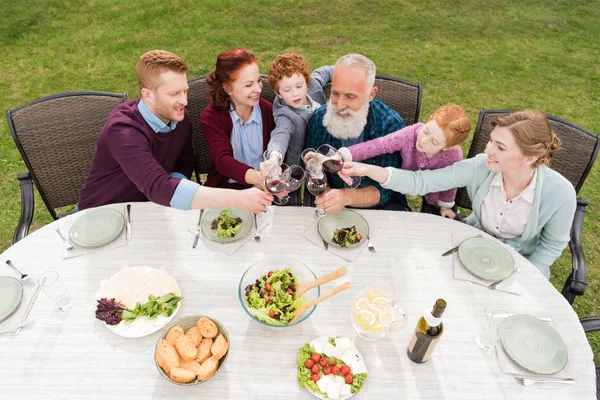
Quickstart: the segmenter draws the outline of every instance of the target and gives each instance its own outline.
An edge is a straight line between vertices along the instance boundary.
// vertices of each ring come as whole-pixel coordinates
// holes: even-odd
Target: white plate
[[[320,393],[316,393],[309,389],[305,389],[315,397],[323,400],[327,399]],[[323,341],[327,342],[330,336],[323,336],[316,338],[309,342],[310,343],[317,341]],[[345,400],[354,397],[354,396],[359,393],[351,393],[350,395],[342,396],[339,397],[338,400]],[[363,361],[364,363],[364,359],[361,353],[357,348],[355,353],[357,356],[359,361]],[[354,374],[351,370],[353,376],[355,375]],[[337,357],[335,358],[339,359],[341,358]]]
[[[137,302],[146,303],[150,294],[159,297],[168,293],[172,293],[181,297],[181,291],[175,279],[162,269],[147,267],[123,267],[120,271],[108,279],[102,280],[100,289],[94,294],[97,300],[104,298],[110,299],[114,298],[127,308],[133,309]],[[133,338],[146,336],[159,330],[171,321],[177,313],[181,304],[181,300],[170,317],[160,315],[154,320],[144,317],[140,317],[129,323],[122,321],[116,325],[109,325],[104,323],[109,330],[120,336]]]

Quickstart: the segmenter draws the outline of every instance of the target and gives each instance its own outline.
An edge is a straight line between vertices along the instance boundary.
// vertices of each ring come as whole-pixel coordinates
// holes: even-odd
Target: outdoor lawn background
[[[130,99],[139,97],[133,68],[142,52],[154,49],[166,49],[180,55],[190,66],[189,79],[205,74],[213,68],[217,54],[231,47],[250,48],[259,59],[261,72],[266,73],[268,65],[279,53],[292,52],[301,53],[312,67],[333,64],[340,55],[356,52],[369,56],[377,65],[379,72],[423,84],[422,121],[437,107],[450,102],[463,105],[475,126],[480,108],[497,109],[533,108],[559,116],[596,133],[600,133],[600,0],[512,1],[335,1],[173,1],[3,0],[0,6],[0,110],[12,109],[46,95],[77,90],[95,90],[126,93]],[[584,226],[584,245],[589,267],[589,285],[584,296],[576,300],[575,309],[580,317],[600,314],[600,162],[596,162],[579,196],[591,201]],[[3,203],[0,218],[0,252],[10,246],[20,210],[20,199],[16,175],[26,169],[10,135],[3,111],[0,122],[0,197]],[[570,270],[570,255],[567,250],[552,268],[552,281],[559,291]],[[38,195],[32,230],[52,221]],[[600,336],[589,335],[595,354],[600,354]]]

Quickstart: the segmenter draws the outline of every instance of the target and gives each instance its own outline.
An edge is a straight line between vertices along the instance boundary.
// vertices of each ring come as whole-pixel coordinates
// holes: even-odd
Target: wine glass
[[[298,165],[290,165],[289,168],[289,179],[287,183],[286,189],[285,191],[289,193],[294,191],[298,189],[303,183],[305,179],[305,172],[303,168]],[[291,196],[287,195],[281,199],[282,204],[287,204]]]
[[[317,151],[313,148],[307,148],[302,152],[301,157],[306,167],[306,172],[312,174],[322,174],[322,166],[320,158],[319,159]]]
[[[290,167],[286,164],[282,162],[278,169],[273,169],[270,174],[269,173],[265,179],[265,186],[268,191],[274,195],[274,203],[281,206],[286,204],[289,200],[289,195],[282,198],[276,196],[288,190],[288,184],[290,180],[291,176],[291,171]]]
[[[266,150],[263,154],[262,173],[267,176],[274,172],[276,168],[280,166],[283,161],[279,152],[274,150]]]
[[[307,182],[306,186],[308,191],[314,196],[316,197],[324,193],[327,188],[327,179],[325,173],[312,173],[307,170],[306,174],[307,176]],[[316,216],[319,218],[327,214],[323,209],[317,208],[316,211]]]
[[[343,158],[340,152],[329,144],[322,144],[317,150],[318,157],[320,158],[323,168],[327,172],[332,173],[336,173],[342,170],[343,166]],[[353,177],[348,177],[351,179],[351,183],[345,182],[345,183],[348,188],[355,189],[360,185],[361,179],[358,175]]]

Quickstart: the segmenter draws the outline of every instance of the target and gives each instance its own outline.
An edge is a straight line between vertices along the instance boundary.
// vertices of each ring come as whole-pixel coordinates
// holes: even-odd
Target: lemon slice
[[[378,322],[371,327],[372,332],[373,331],[374,331],[378,332],[382,331],[386,328],[383,325]]]
[[[385,305],[389,304],[390,300],[387,297],[383,296],[378,296],[380,297],[376,297],[371,300],[374,303],[378,305]]]
[[[357,299],[355,303],[354,302],[354,307],[357,311],[358,310],[366,309],[369,303],[368,300],[362,297],[358,299]]]
[[[392,317],[390,313],[386,311],[384,312],[382,312],[379,316],[379,322],[384,326],[388,326],[390,325],[392,321]]]
[[[366,329],[368,329],[374,324],[376,320],[376,316],[371,311],[367,310],[360,310],[358,313],[358,317],[363,321],[365,325],[367,325]]]

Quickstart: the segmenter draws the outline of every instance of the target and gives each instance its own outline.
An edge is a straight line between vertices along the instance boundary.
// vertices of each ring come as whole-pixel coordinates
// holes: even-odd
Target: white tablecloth
[[[311,395],[296,385],[296,354],[303,343],[323,335],[354,337],[350,315],[353,298],[359,294],[361,281],[393,282],[398,302],[408,314],[408,325],[399,333],[376,342],[356,341],[370,374],[358,399],[417,398],[440,399],[538,399],[561,398],[593,399],[595,395],[595,375],[592,352],[575,313],[566,301],[532,264],[523,261],[524,270],[515,276],[524,290],[521,296],[497,291],[466,281],[454,279],[452,258],[439,256],[452,246],[452,232],[477,232],[467,225],[427,214],[379,211],[360,211],[380,227],[377,234],[370,237],[378,252],[363,251],[353,262],[347,262],[305,240],[302,235],[314,213],[314,208],[281,207],[274,210],[273,221],[261,232],[262,242],[249,241],[231,256],[202,247],[191,253],[192,239],[188,229],[197,218],[198,211],[181,211],[148,203],[133,203],[132,208],[132,241],[126,246],[64,260],[60,240],[49,226],[44,226],[0,255],[1,266],[7,258],[25,272],[36,276],[49,269],[57,270],[75,302],[67,312],[54,311],[50,299],[41,294],[30,315],[37,323],[23,329],[18,336],[0,336],[0,398],[121,399],[226,399],[311,399]],[[166,381],[157,371],[152,357],[159,332],[137,339],[125,339],[110,332],[94,316],[96,303],[94,297],[101,280],[110,277],[123,266],[142,266],[162,267],[177,279],[185,299],[176,318],[194,314],[206,314],[222,322],[231,336],[230,355],[224,368],[211,380],[198,386],[180,387]],[[268,329],[251,320],[241,308],[238,298],[238,283],[243,272],[257,260],[278,255],[297,258],[307,264],[319,276],[347,264],[351,288],[320,305],[308,320],[297,326],[284,329]],[[569,351],[569,362],[577,374],[575,386],[549,385],[519,386],[510,375],[501,373],[495,352],[484,352],[475,345],[475,338],[484,319],[484,305],[510,311],[542,315],[551,314],[560,329]],[[438,298],[444,298],[449,304],[444,316],[445,332],[431,360],[421,365],[414,364],[406,357],[406,346],[419,315]],[[6,265],[0,274],[12,275]],[[325,286],[325,291],[336,286],[335,281]]]

